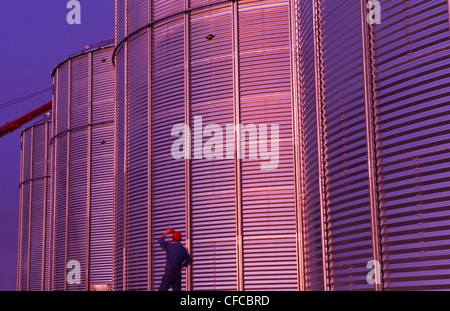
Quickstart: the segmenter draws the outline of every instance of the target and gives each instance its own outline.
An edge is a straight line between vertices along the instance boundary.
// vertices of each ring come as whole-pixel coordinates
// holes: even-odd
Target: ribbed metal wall
[[[24,130],[21,135],[21,168],[20,181],[19,234],[17,289],[21,291],[38,291],[49,290],[51,279],[50,266],[51,260],[51,178],[50,155],[49,144],[52,132],[51,121],[46,117],[47,121],[42,121]]]
[[[324,167],[321,173],[323,246],[324,254],[325,288],[331,290],[393,290],[450,289],[448,233],[450,229],[449,220],[448,192],[449,180],[448,173],[450,133],[447,125],[449,106],[449,9],[447,1],[381,1],[381,24],[368,24],[367,19],[367,1],[315,1],[316,81],[320,164]],[[367,262],[377,260],[381,266],[380,283],[371,285],[367,281]]]
[[[381,24],[368,24],[368,1],[297,0],[185,1],[146,1],[116,0],[116,46],[115,56],[117,92],[116,225],[115,290],[157,290],[164,267],[164,254],[155,241],[167,227],[183,232],[185,244],[194,257],[194,263],[184,277],[186,290],[359,290],[450,289],[449,244],[448,168],[450,134],[447,128],[449,106],[449,6],[446,0],[418,1],[381,1]],[[276,170],[262,171],[258,161],[245,159],[197,159],[192,151],[192,159],[173,160],[171,153],[171,127],[181,123],[193,128],[199,115],[204,125],[276,123],[280,126],[280,160]],[[373,259],[381,263],[380,284],[368,282],[369,264]],[[236,136],[228,144],[238,145],[241,138]],[[193,150],[199,142],[190,140]]]
[[[114,182],[114,144],[115,138],[114,115],[114,97],[115,91],[114,72],[111,60],[113,42],[109,40],[96,45],[90,46],[81,53],[70,58],[56,67],[53,73],[54,92],[53,109],[53,137],[51,143],[53,154],[53,175],[54,241],[53,290],[89,290],[96,285],[112,285],[112,276],[114,200],[113,196]],[[66,275],[72,268],[66,269],[67,263],[73,260],[79,261],[81,270],[81,284],[67,284]]]
[[[372,27],[370,35],[370,65],[374,68],[372,72],[374,116],[374,135],[376,155],[380,226],[380,247],[383,271],[383,285],[384,289],[405,290],[429,289],[434,290],[450,290],[450,242],[448,238],[450,231],[450,132],[449,128],[450,100],[450,41],[448,0],[410,1],[404,5],[381,0],[385,14],[381,27]]]
[[[165,264],[165,255],[155,241],[169,226],[179,230],[185,237],[183,242],[196,260],[184,277],[184,288],[191,290],[242,290],[275,289],[296,290],[300,288],[299,263],[300,219],[296,196],[294,167],[290,39],[290,3],[285,0],[255,1],[146,1],[116,1],[116,51],[115,58],[117,77],[117,133],[122,138],[117,140],[116,185],[116,224],[115,285],[117,290],[154,290],[158,288]],[[246,159],[199,159],[195,158],[176,160],[171,156],[171,146],[175,139],[170,135],[174,124],[186,124],[193,128],[197,116],[202,116],[202,125],[217,124],[225,130],[227,124],[278,124],[280,133],[280,160],[277,168],[270,171],[261,170],[259,161]],[[235,134],[232,145],[240,140]],[[191,146],[199,144],[192,137]],[[209,137],[203,137],[203,145]],[[244,147],[249,148],[248,139]]]
[[[319,163],[318,130],[317,124],[318,116],[316,106],[317,101],[316,90],[316,65],[319,61],[318,52],[315,51],[314,21],[314,12],[312,2],[308,0],[294,1],[291,6],[292,12],[292,40],[294,65],[292,71],[294,90],[292,99],[295,136],[294,137],[295,148],[294,152],[296,161],[296,191],[299,202],[298,206],[300,217],[301,248],[300,259],[304,261],[300,265],[304,276],[301,289],[318,291],[324,289],[324,277],[322,244],[324,240],[322,234],[322,225],[321,194],[319,186],[321,167]]]
[[[335,1],[319,1],[316,13],[319,25],[318,42],[320,57],[317,65],[320,66],[319,103],[320,124],[319,125],[323,184],[324,234],[326,241],[326,259],[329,287],[333,290],[359,290],[373,288],[366,280],[367,271],[366,264],[373,259],[372,248],[371,212],[367,153],[364,72],[364,61],[362,37],[362,30],[361,7],[357,1],[346,1],[342,3]]]

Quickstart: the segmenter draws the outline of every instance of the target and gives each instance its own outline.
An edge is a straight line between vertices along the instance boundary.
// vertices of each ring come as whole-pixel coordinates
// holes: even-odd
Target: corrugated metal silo
[[[336,1],[316,1],[317,9],[315,15],[317,19],[317,41],[319,58],[317,59],[318,73],[318,98],[320,159],[323,169],[320,174],[323,183],[322,200],[321,205],[324,217],[323,223],[327,285],[331,290],[360,290],[374,288],[366,280],[368,262],[373,259],[372,241],[371,212],[367,150],[365,86],[364,81],[364,61],[362,32],[367,22],[361,16],[361,6],[363,2],[348,1],[341,4]]]
[[[185,276],[185,289],[251,290],[260,289],[343,290],[449,289],[448,192],[449,133],[447,129],[449,65],[449,3],[445,0],[421,1],[330,1],[326,0],[208,1],[116,0],[116,49],[115,53],[117,93],[116,222],[115,285],[118,290],[135,290],[157,289],[164,267],[164,252],[157,247],[156,239],[168,226],[180,230],[195,261]],[[251,159],[226,156],[228,146],[240,146],[241,136],[224,137],[224,155],[209,159],[197,149],[208,145],[211,137],[227,132],[225,124],[279,124],[279,165],[273,170],[260,170],[260,159]],[[172,131],[177,124],[176,131],[191,129],[191,135],[181,139],[193,149],[183,159],[174,160]],[[374,260],[380,264],[379,282],[369,279]],[[381,4],[381,24],[372,19],[373,10]],[[246,151],[252,145],[244,138]]]
[[[54,135],[51,142],[53,153],[53,169],[54,244],[53,290],[95,290],[97,286],[112,286],[113,226],[114,152],[114,91],[114,72],[111,60],[113,48],[113,40],[107,40],[87,47],[80,53],[59,64],[53,72],[54,93],[53,120]],[[72,261],[78,262],[81,274],[80,282],[66,282],[67,273],[78,267],[68,263]]]
[[[293,74],[294,95],[292,99],[293,105],[293,113],[294,127],[294,134],[297,181],[296,185],[302,221],[301,222],[302,243],[303,277],[304,290],[324,290],[323,247],[324,240],[322,226],[321,192],[319,184],[322,167],[319,163],[319,151],[321,147],[318,142],[319,133],[317,125],[318,117],[316,104],[319,97],[316,93],[316,66],[321,58],[315,49],[315,30],[314,26],[315,10],[310,0],[297,0],[290,8],[294,8],[292,18],[293,45],[292,49],[294,59]]]
[[[450,134],[448,130],[450,58],[449,13],[448,1],[342,1],[315,0],[316,77],[317,121],[321,185],[321,202],[325,288],[329,290],[405,290],[450,289],[450,283],[448,259],[450,246],[447,236],[450,231],[448,197],[449,150]],[[379,283],[367,277],[373,266],[373,259],[379,263]],[[380,24],[374,19],[378,5],[382,6]]]
[[[19,227],[18,270],[17,289],[23,291],[41,291],[50,289],[51,264],[51,180],[50,155],[49,144],[52,134],[51,117],[47,117],[24,130],[21,135],[21,157]]]
[[[293,146],[292,92],[290,40],[290,4],[288,0],[244,1],[118,0],[116,4],[116,24],[117,122],[116,205],[117,215],[116,224],[115,285],[117,290],[157,290],[164,269],[165,257],[155,240],[171,226],[183,233],[185,244],[194,257],[195,262],[184,278],[186,288],[192,290],[244,290],[273,289],[296,290],[301,288],[301,230]],[[185,139],[192,144],[192,159],[174,159],[171,150],[175,137],[170,136],[174,126],[189,126],[193,132],[211,130],[207,125],[220,128],[225,137],[227,124],[248,126],[245,140],[246,159],[237,158],[235,150],[226,147],[240,146],[240,135],[233,133],[223,140],[223,155],[218,154],[212,159],[206,159],[198,148],[207,143],[213,132],[199,138]],[[253,125],[258,129],[260,124],[269,125],[266,132],[276,137],[271,124],[279,125],[279,158],[274,169],[261,169],[261,162],[269,162],[253,154],[249,160]]]
[[[430,1],[411,1],[401,6],[388,1],[380,1],[385,14],[382,27],[372,27],[370,35],[370,65],[374,67],[373,74],[374,133],[374,148],[376,152],[377,178],[379,198],[380,244],[384,288],[394,290],[450,290],[450,284],[450,202],[450,133],[448,124],[450,113],[450,45],[449,2],[440,0]]]

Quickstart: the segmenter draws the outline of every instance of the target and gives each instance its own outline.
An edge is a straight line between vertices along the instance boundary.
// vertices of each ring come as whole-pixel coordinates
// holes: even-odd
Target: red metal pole
[[[4,125],[0,127],[0,137],[1,137],[16,130],[22,126],[26,123],[38,117],[48,111],[52,109],[52,102],[48,102],[48,103],[34,110],[19,118],[15,120],[10,123],[8,122]]]

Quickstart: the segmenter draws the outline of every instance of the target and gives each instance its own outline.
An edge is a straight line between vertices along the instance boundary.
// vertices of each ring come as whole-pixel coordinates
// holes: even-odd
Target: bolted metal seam
[[[380,228],[378,194],[377,170],[376,155],[375,124],[373,108],[375,103],[373,91],[374,85],[374,80],[372,68],[372,59],[373,47],[370,40],[372,28],[367,22],[366,18],[367,14],[367,4],[365,0],[361,0],[361,27],[363,54],[364,84],[366,131],[368,176],[370,199],[371,232],[372,236],[372,243],[373,259],[381,264],[381,258],[380,245],[381,241],[380,234]],[[383,283],[379,284],[375,283],[375,291],[383,291]]]
[[[190,62],[191,64],[190,41],[190,11],[186,11],[184,15],[184,90],[184,104],[185,126],[190,128],[191,116],[190,101],[191,73]],[[186,218],[185,222],[186,232],[186,247],[190,254],[192,250],[191,240],[192,238],[191,217],[192,210],[191,203],[191,161],[190,159],[191,147],[190,135],[185,135],[185,212]],[[192,290],[192,268],[191,266],[186,269],[186,290]],[[189,8],[189,0],[185,0],[185,9]]]
[[[303,231],[303,224],[302,220],[304,201],[303,195],[304,191],[303,186],[303,170],[301,158],[300,144],[299,113],[298,84],[297,75],[298,75],[297,66],[298,61],[297,54],[297,44],[296,46],[297,29],[296,24],[297,20],[295,12],[295,0],[289,0],[289,16],[290,20],[289,24],[290,34],[290,54],[291,86],[292,117],[293,143],[294,174],[295,190],[296,229],[297,280],[298,290],[303,291],[305,290],[305,277],[304,254]]]
[[[312,0],[313,9],[314,37],[315,67],[316,99],[317,127],[318,152],[319,166],[319,183],[320,199],[322,246],[323,272],[324,276],[324,291],[330,291],[328,252],[327,225],[327,212],[325,186],[325,166],[324,143],[323,114],[322,110],[323,100],[322,95],[323,91],[322,58],[320,12],[320,0]]]
[[[241,121],[240,110],[240,81],[239,32],[239,21],[238,2],[233,1],[232,4],[232,30],[233,76],[233,93],[234,111],[233,115],[234,121],[234,125],[237,126],[235,133],[235,138],[234,142],[235,148],[235,185],[236,192],[235,194],[236,218],[237,226],[236,224],[237,270],[237,291],[244,291],[244,279],[243,256],[243,244],[242,211],[242,177],[241,142],[241,134],[239,125]]]

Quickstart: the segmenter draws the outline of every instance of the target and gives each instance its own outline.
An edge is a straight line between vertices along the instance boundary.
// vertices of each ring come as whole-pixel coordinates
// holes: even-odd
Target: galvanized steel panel
[[[29,221],[30,201],[30,184],[27,183],[20,186],[19,228],[18,237],[19,244],[18,247],[18,267],[17,290],[28,290],[28,269],[29,247],[29,227],[30,219]],[[30,180],[31,158],[32,153],[31,150],[31,131],[27,134],[25,130],[21,137],[21,164],[20,181],[21,183],[26,180]],[[28,153],[24,151],[28,149]]]
[[[128,33],[132,33],[147,25],[151,19],[151,9],[150,11],[151,3],[148,1],[128,1],[128,15],[127,19],[128,23]]]
[[[195,259],[195,264],[192,268],[193,290],[237,290],[237,284],[236,214],[235,199],[236,195],[235,182],[235,159],[220,159],[202,160],[193,158],[191,162],[191,202],[192,206],[191,225],[192,255]],[[233,124],[233,81],[229,78],[233,76],[232,21],[232,7],[231,3],[227,3],[193,11],[191,15],[190,26],[190,54],[191,72],[190,79],[191,83],[190,94],[190,124],[194,124],[196,117],[202,117],[203,125],[218,124],[224,131],[227,124]],[[215,39],[207,40],[205,34],[215,34]],[[205,135],[202,140],[203,145],[210,137]],[[222,51],[221,55],[216,54],[218,50]]]
[[[301,182],[299,186],[300,196],[300,207],[302,211],[303,240],[304,264],[304,274],[305,290],[324,290],[324,278],[322,248],[321,214],[319,180],[320,172],[318,155],[317,114],[316,110],[315,65],[313,6],[311,0],[296,1],[297,9],[294,13],[294,36],[296,52],[294,56],[297,66],[292,69],[296,72],[297,84],[296,94],[298,103],[294,109],[298,109],[298,115],[294,121],[299,123],[298,137],[299,153],[300,158],[298,163]]]
[[[115,74],[111,59],[111,52],[108,50],[98,50],[92,52],[92,74],[91,85],[92,83],[91,99],[92,103],[91,108],[92,109],[91,122],[94,123],[108,122],[114,119],[115,111]]]
[[[189,0],[191,8],[204,7],[208,5],[212,5],[214,4],[227,2],[228,1],[218,0]]]
[[[44,233],[46,205],[45,194],[47,185],[44,179],[34,181],[32,187],[31,200],[30,209],[31,207],[30,216],[30,228],[29,271],[29,290],[34,291],[39,291],[43,289],[43,272],[44,250],[45,237]]]
[[[152,55],[152,68],[151,131],[152,195],[151,202],[152,211],[151,220],[153,238],[151,242],[152,262],[151,289],[157,289],[164,271],[165,261],[165,255],[155,240],[169,227],[182,233],[186,240],[186,231],[185,227],[186,215],[185,204],[186,200],[185,191],[185,172],[184,161],[178,161],[172,158],[170,151],[172,142],[168,139],[173,125],[185,122],[184,103],[185,86],[184,81],[184,21],[182,17],[178,16],[172,19],[156,24],[153,30]]]
[[[127,270],[115,282],[117,289],[157,289],[164,269],[165,257],[155,240],[170,226],[182,233],[195,262],[184,278],[186,288],[196,290],[237,290],[247,282],[246,289],[266,289],[276,284],[276,288],[297,289],[299,280],[294,188],[291,103],[289,8],[288,1],[245,1],[239,4],[226,1],[155,1],[130,1],[127,27],[135,32],[116,51],[115,57],[118,75],[119,103],[117,113],[120,124],[118,131],[126,133],[125,143],[118,142],[118,170],[123,166],[125,174],[116,173],[118,227],[117,238],[121,246],[116,253],[116,271]],[[267,123],[278,118],[281,130],[281,160],[274,176],[269,172],[261,172],[259,162],[235,159],[200,159],[176,160],[171,156],[171,147],[174,140],[170,135],[174,124],[185,124],[192,127],[197,117],[202,117],[203,125],[216,124],[224,128],[239,122],[241,108],[245,123]],[[140,7],[153,7],[148,25],[134,20]],[[243,257],[238,245],[243,237],[240,222],[243,216],[247,230],[244,235],[245,245],[250,251]],[[254,239],[256,233],[266,238],[263,243]],[[284,223],[276,225],[272,217],[277,217]],[[266,34],[262,40],[257,35],[261,30]],[[267,270],[267,260],[272,261],[272,268]],[[117,33],[116,40],[120,42],[124,38]],[[147,36],[151,36],[151,46],[147,45]],[[208,141],[208,137],[202,137],[202,145]],[[282,183],[273,190],[273,182]],[[147,171],[146,160],[151,166],[151,171]],[[150,70],[151,76],[146,76],[146,67]],[[248,202],[242,210],[241,201]],[[266,261],[258,260],[262,256],[266,256]],[[278,273],[287,266],[286,273]],[[273,283],[274,271],[278,276]],[[136,24],[142,25],[139,33]],[[145,253],[146,242],[150,245]],[[148,218],[151,227],[146,227]],[[241,165],[245,170],[241,176]],[[269,109],[277,115],[269,114]]]
[[[114,217],[114,212],[112,206],[114,206],[114,195],[113,191],[114,187],[114,150],[114,125],[110,123],[103,126],[94,127],[92,131],[91,156],[91,170],[90,201],[91,205],[90,210],[90,253],[89,264],[90,270],[89,279],[92,284],[112,284],[113,266],[112,257],[113,259]]]
[[[372,44],[375,81],[375,116],[380,212],[382,264],[382,279],[385,290],[446,290],[450,288],[449,262],[450,256],[450,244],[448,240],[450,215],[449,194],[450,133],[448,129],[449,104],[450,49],[448,11],[448,1],[410,1],[402,6],[382,0],[383,10],[390,13],[383,18],[383,27],[374,27]]]
[[[248,155],[242,161],[243,251],[244,290],[258,290],[273,289],[296,290],[298,286],[296,243],[296,219],[293,164],[292,121],[291,100],[289,14],[288,1],[239,1],[239,12],[240,100],[240,116],[242,125],[255,124],[268,124],[269,128],[274,124],[279,125],[279,160],[273,170],[261,170],[261,160],[251,160]],[[245,148],[251,148],[246,137]]]
[[[47,247],[51,244],[50,236],[48,230],[49,224],[50,204],[49,197],[50,189],[49,162],[50,158],[48,150],[51,132],[50,130],[51,122],[47,121],[41,121],[24,130],[22,133],[21,164],[19,222],[18,276],[18,290],[38,291],[47,290],[49,285],[48,272],[48,268],[47,263],[51,260],[47,251]]]
[[[291,0],[193,1],[116,1],[116,42],[120,43],[114,56],[117,76],[116,188],[115,289],[157,290],[164,266],[164,254],[155,241],[168,226],[183,232],[187,247],[194,257],[194,264],[187,270],[183,286],[188,290],[256,290],[260,289],[305,290],[347,290],[447,288],[446,205],[448,198],[445,164],[448,160],[448,132],[445,127],[448,74],[448,1],[381,1],[383,11],[382,24],[369,26],[366,22],[366,1]],[[245,159],[197,159],[193,149],[189,159],[174,160],[171,155],[171,128],[178,123],[192,127],[200,115],[204,126],[211,124],[278,124],[280,132],[279,160],[274,171],[260,170],[260,161]],[[368,282],[368,263],[374,259],[382,260],[382,285]],[[236,134],[230,143],[236,145],[242,139]],[[193,148],[198,141],[185,139]],[[249,136],[242,147],[250,148]],[[202,137],[202,145],[210,137]]]
[[[68,163],[68,184],[66,185],[68,192],[68,200],[66,212],[67,214],[67,229],[66,233],[67,247],[67,262],[74,260],[80,262],[81,272],[81,284],[66,284],[66,290],[81,290],[86,289],[87,279],[87,268],[86,255],[89,243],[87,235],[88,227],[88,191],[87,186],[88,182],[88,178],[87,174],[88,170],[88,133],[84,130],[71,132],[69,138]],[[73,111],[78,110],[71,107]],[[55,167],[56,171],[59,168]]]
[[[320,1],[321,9],[319,16],[320,22],[320,48],[323,55],[322,91],[324,100],[320,108],[323,120],[323,140],[324,156],[323,160],[325,181],[326,213],[326,236],[328,240],[327,261],[329,272],[329,285],[331,290],[348,290],[369,289],[374,287],[366,282],[367,272],[366,264],[373,259],[371,230],[366,138],[365,100],[361,22],[361,11],[359,3],[347,2],[337,5],[332,1]]]
[[[18,269],[18,290],[23,291],[28,290],[29,276],[29,238],[30,232],[29,225],[30,221],[29,217],[30,207],[30,185],[26,184],[21,187],[21,198],[20,202],[21,206],[20,211],[19,239]]]
[[[66,216],[67,194],[66,188],[67,186],[67,166],[68,146],[67,135],[63,135],[56,142],[53,138],[52,145],[52,169],[54,173],[52,175],[53,180],[52,187],[53,199],[52,207],[54,211],[54,230],[53,243],[54,247],[53,252],[53,279],[52,290],[61,291],[65,289],[66,268]],[[53,110],[54,116],[59,116],[53,118],[53,134],[64,133],[68,127],[67,121],[68,109],[68,84],[69,75],[67,62],[57,69],[53,80],[55,84],[55,102]],[[62,167],[58,171],[57,167]]]
[[[125,150],[127,136],[125,128],[126,123],[125,114],[126,105],[125,104],[125,91],[126,87],[125,78],[125,50],[121,49],[115,57],[117,69],[116,72],[116,81],[117,89],[116,93],[115,118],[115,145],[114,196],[114,249],[113,284],[114,290],[124,290],[124,267],[126,263],[124,259],[125,249],[125,217],[126,213],[125,206],[126,193]]]
[[[127,155],[127,162],[128,192],[134,194],[127,197],[127,227],[126,231],[127,245],[126,262],[127,290],[147,289],[147,267],[142,266],[141,262],[146,262],[148,245],[148,223],[149,219],[148,196],[149,185],[148,152],[148,121],[148,79],[149,67],[148,62],[149,58],[148,53],[149,39],[147,31],[129,43],[129,58],[127,70],[136,74],[128,76],[127,109],[127,121],[128,126],[127,133],[127,146],[129,151]]]
[[[444,163],[448,162],[448,132],[445,127],[445,122],[448,76],[448,3],[444,1],[415,1],[393,2],[381,1],[383,16],[381,25],[366,25],[366,10],[352,3],[319,2],[318,55],[316,67],[318,84],[319,110],[323,115],[325,190],[326,260],[327,283],[330,289],[448,289],[447,267],[444,263],[448,256],[446,238],[449,228],[446,219],[447,182]],[[366,265],[370,260],[378,258],[380,262],[380,284],[370,285],[366,278],[368,271]],[[336,195],[342,208],[334,212],[333,199]],[[345,267],[351,267],[351,271],[345,271]],[[347,180],[352,182],[343,184]]]
[[[112,65],[110,61],[113,47],[106,42],[87,50],[59,65],[54,73],[56,94],[53,117],[56,125],[52,145],[54,156],[53,170],[54,174],[54,211],[55,215],[54,232],[54,261],[53,290],[91,290],[97,285],[112,286],[113,228],[114,152],[114,77]],[[72,269],[66,267],[67,263],[74,260],[80,263],[81,284],[69,284],[66,280],[66,273]]]
[[[115,0],[115,28],[116,40],[116,44],[124,38],[127,34],[127,29],[126,16],[128,1],[130,0]]]
[[[152,1],[140,1],[143,2],[152,2],[153,6],[152,15],[153,19],[160,19],[163,17],[177,13],[181,12],[184,8],[185,0],[154,0]]]

